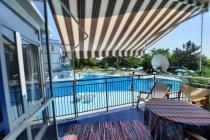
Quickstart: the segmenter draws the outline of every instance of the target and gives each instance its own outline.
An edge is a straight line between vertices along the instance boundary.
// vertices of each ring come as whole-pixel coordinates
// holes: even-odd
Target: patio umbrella
[[[122,68],[120,69],[122,70],[126,70],[128,69],[124,67]]]
[[[111,68],[108,68],[108,70],[115,71],[117,69],[113,67],[109,67]]]
[[[191,70],[188,71],[191,73],[195,73],[195,71]]]
[[[176,69],[175,72],[180,72],[185,73],[187,71],[183,69]]]
[[[135,69],[139,71],[143,70],[143,67],[139,67],[137,68]]]
[[[135,71],[137,69],[133,68],[128,69],[131,71]]]

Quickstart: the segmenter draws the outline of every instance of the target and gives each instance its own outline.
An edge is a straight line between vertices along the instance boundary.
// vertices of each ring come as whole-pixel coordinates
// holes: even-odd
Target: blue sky
[[[181,24],[175,29],[147,50],[146,53],[149,53],[152,48],[169,48],[170,51],[174,50],[176,48],[182,48],[182,45],[188,41],[190,40],[194,42],[196,45],[200,45],[201,39],[200,40],[201,24],[201,17],[199,14],[198,16],[191,19]],[[208,12],[204,14],[204,22],[203,41],[203,54],[210,58],[210,16],[210,12]],[[55,39],[59,39],[59,35],[51,13],[49,8],[48,6],[48,11],[49,23],[52,30],[53,30],[51,38]]]

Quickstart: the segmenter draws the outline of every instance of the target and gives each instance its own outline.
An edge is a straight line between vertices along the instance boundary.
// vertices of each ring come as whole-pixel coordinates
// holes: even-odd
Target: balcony
[[[59,137],[64,139],[70,135],[77,126],[82,129],[85,127],[89,127],[89,124],[94,124],[103,125],[107,124],[114,122],[118,123],[119,122],[125,123],[130,122],[135,122],[139,123],[144,124],[144,104],[145,103],[141,102],[139,108],[136,109],[136,101],[139,91],[150,91],[156,81],[172,85],[171,92],[177,93],[183,86],[189,90],[181,93],[180,100],[188,103],[192,103],[197,104],[200,106],[202,105],[202,101],[208,92],[209,85],[201,84],[196,83],[196,79],[203,80],[209,80],[204,78],[181,77],[153,75],[132,75],[128,76],[113,76],[105,78],[89,79],[83,79],[74,81],[56,82],[53,83],[54,98],[55,104],[56,116],[58,123],[58,133]],[[41,115],[34,118],[34,123],[36,127],[38,126],[42,116]],[[50,108],[49,115],[51,117],[53,116],[52,112],[52,108]],[[29,98],[29,103],[37,98]],[[13,115],[18,116],[17,112],[14,110]],[[13,108],[18,108],[15,102]],[[45,137],[50,137],[47,132]],[[49,91],[49,85],[45,88]],[[173,95],[169,97],[173,99]],[[198,90],[199,92],[195,91]],[[12,91],[11,94],[12,97]]]

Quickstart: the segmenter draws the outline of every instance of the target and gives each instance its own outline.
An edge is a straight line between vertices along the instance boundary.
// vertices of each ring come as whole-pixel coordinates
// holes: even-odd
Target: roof
[[[74,50],[77,58],[99,57],[114,56],[135,56],[144,54],[144,50],[160,39],[176,27],[180,23],[191,17],[194,14],[208,7],[208,3],[201,0],[194,1],[192,0],[62,0],[63,4],[56,0],[57,1],[49,1],[50,6],[53,13],[56,24],[63,43],[67,52],[69,52]],[[75,18],[75,20],[70,15],[71,13]]]

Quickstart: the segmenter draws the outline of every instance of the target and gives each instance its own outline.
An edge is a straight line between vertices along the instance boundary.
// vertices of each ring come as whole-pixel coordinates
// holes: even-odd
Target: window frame
[[[44,94],[46,90],[44,84],[45,86],[45,82],[43,70],[44,70],[43,63],[42,52],[40,42],[29,42],[38,48],[38,57],[40,65],[40,87],[41,97],[36,104],[34,104],[29,107],[28,105],[27,96],[26,85],[24,67],[23,57],[22,40],[24,36],[10,28],[6,26],[0,24],[0,57],[3,79],[3,84],[5,96],[7,114],[8,118],[8,123],[10,131],[10,133],[3,139],[12,140],[16,138],[25,130],[27,130],[27,136],[28,140],[32,140],[32,136],[31,125],[30,119],[37,114],[48,108],[52,103],[53,102],[53,98],[46,100],[46,95]],[[8,84],[7,72],[6,67],[5,54],[3,42],[2,26],[14,32],[15,40],[16,42],[18,60],[19,76],[21,90],[21,94],[23,102],[23,107],[24,113],[14,121],[13,116],[9,114],[12,110],[12,107],[10,103],[10,98]],[[49,118],[48,117],[45,121],[46,117],[43,116],[43,125],[35,137],[35,139],[39,139],[44,135],[46,131],[48,126],[48,122]],[[47,114],[42,114],[45,115]]]

